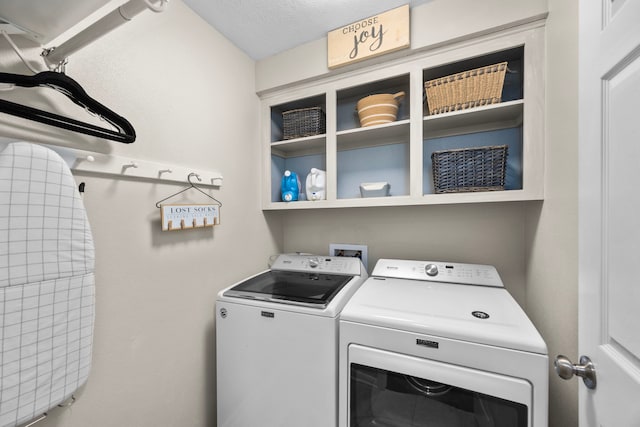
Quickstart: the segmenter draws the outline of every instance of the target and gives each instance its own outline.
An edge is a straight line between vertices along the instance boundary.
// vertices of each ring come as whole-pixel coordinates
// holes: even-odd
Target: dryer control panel
[[[423,261],[380,259],[376,264],[372,273],[372,277],[379,277],[408,279],[434,282],[451,283],[497,287],[504,287],[497,270],[493,266],[485,265],[440,262],[434,261]]]
[[[364,271],[364,266],[359,258],[351,257],[319,256],[321,255],[303,255],[283,254],[278,256],[271,266],[272,270],[312,272],[343,275],[358,276],[362,275]]]

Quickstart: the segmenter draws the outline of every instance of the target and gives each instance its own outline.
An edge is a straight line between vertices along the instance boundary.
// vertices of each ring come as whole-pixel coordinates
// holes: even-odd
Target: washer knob
[[[437,265],[433,264],[427,264],[425,267],[425,271],[427,275],[433,277],[438,275],[438,269]]]
[[[309,258],[308,263],[309,261],[309,266],[312,268],[317,268],[319,264],[319,262],[317,258]]]

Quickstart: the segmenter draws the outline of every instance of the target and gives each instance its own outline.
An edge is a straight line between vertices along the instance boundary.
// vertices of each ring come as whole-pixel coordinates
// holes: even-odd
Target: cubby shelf
[[[410,120],[407,119],[376,126],[352,129],[336,132],[338,150],[343,150],[370,147],[391,144],[408,141],[410,130]]]
[[[423,135],[425,139],[445,137],[464,134],[483,132],[493,130],[518,127],[522,125],[523,119],[523,111],[524,103],[522,99],[495,104],[431,116],[425,116],[423,119]]]
[[[530,23],[518,28],[469,41],[454,43],[435,52],[417,53],[394,61],[278,90],[262,95],[264,196],[262,206],[264,210],[286,210],[381,206],[431,205],[540,200],[544,197],[543,185],[545,136],[544,127],[544,23]],[[499,191],[437,194],[433,191],[431,153],[437,150],[503,144],[508,146],[506,190]],[[501,103],[429,116],[424,95],[424,81],[506,60],[509,66]],[[359,98],[376,93],[395,93],[406,92],[399,109],[397,121],[377,126],[359,127],[355,106]],[[286,169],[298,173],[304,194],[306,175],[311,168],[326,170],[326,200],[282,202],[279,195],[280,178]],[[326,134],[282,141],[282,112],[289,108],[319,107],[326,113]],[[391,187],[390,197],[361,198],[358,185],[363,182],[389,182]]]
[[[271,152],[281,157],[289,157],[314,154],[318,154],[325,151],[326,139],[326,134],[311,136],[275,142],[271,143]]]

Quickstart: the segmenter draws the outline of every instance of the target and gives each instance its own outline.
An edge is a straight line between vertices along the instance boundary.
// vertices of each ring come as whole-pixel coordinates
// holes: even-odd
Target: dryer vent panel
[[[367,245],[349,244],[334,243],[330,243],[329,256],[334,256],[355,257],[359,258],[362,262],[366,270],[368,270],[368,249]]]

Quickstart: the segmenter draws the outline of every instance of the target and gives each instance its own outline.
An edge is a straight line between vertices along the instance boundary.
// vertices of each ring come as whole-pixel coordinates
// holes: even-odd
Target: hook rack
[[[127,158],[122,156],[106,154],[93,153],[89,155],[73,149],[74,159],[69,166],[73,171],[84,172],[135,179],[136,178],[184,184],[184,177],[193,172],[200,176],[202,180],[198,185],[217,187],[222,186],[223,180],[222,174],[214,170],[205,171],[183,166],[171,165],[143,160]],[[58,147],[50,147],[58,152],[68,150]]]
[[[222,187],[223,177],[220,171],[196,169],[189,167],[136,159],[117,155],[105,154],[73,148],[37,143],[51,149],[59,154],[67,163],[72,171],[88,173],[107,176],[115,178],[138,179],[184,184],[186,176],[194,172],[203,180],[197,184],[200,186]],[[4,150],[5,146],[12,141],[0,137],[0,151]]]

